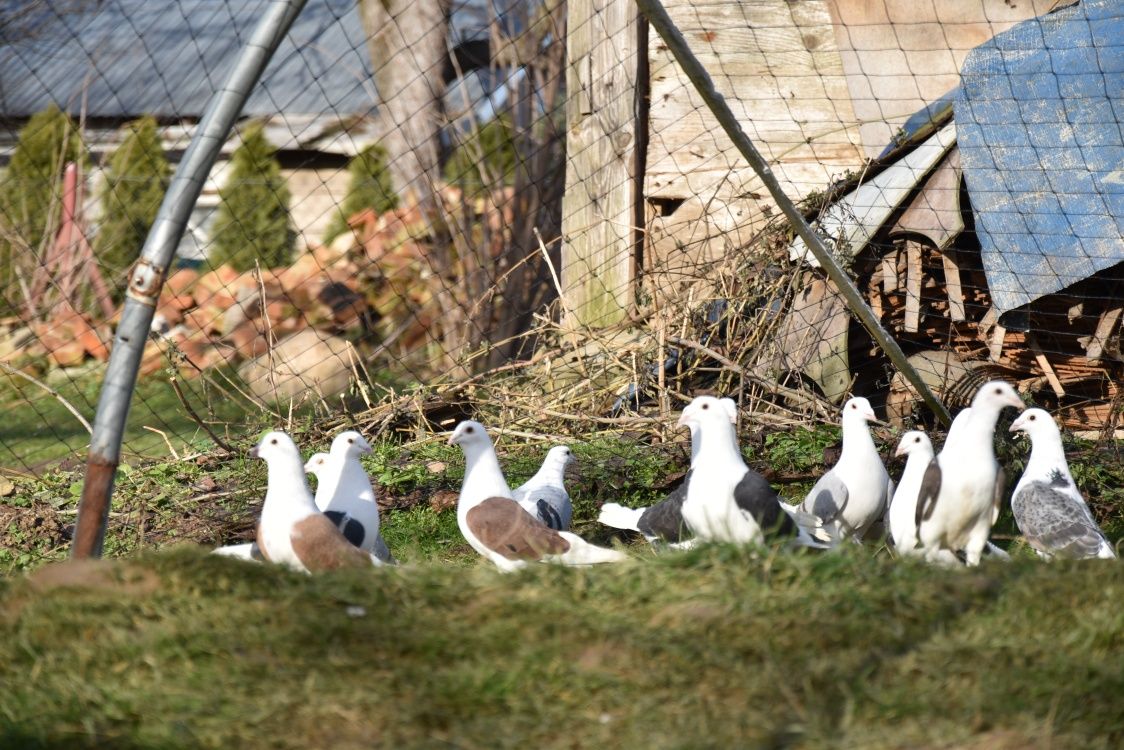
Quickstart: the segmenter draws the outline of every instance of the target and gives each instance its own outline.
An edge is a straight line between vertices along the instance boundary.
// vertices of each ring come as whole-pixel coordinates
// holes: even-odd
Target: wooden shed
[[[749,242],[777,211],[759,180],[737,153],[661,41],[638,14],[633,0],[570,0],[568,27],[567,185],[563,208],[563,283],[568,311],[582,324],[603,325],[624,320],[641,292],[657,294],[694,275],[699,264]],[[958,85],[961,63],[970,50],[1018,22],[1050,11],[1057,0],[944,0],[932,3],[894,0],[666,0],[666,8],[792,199],[800,199],[826,188],[836,177],[862,169],[868,158],[881,153],[907,118]]]

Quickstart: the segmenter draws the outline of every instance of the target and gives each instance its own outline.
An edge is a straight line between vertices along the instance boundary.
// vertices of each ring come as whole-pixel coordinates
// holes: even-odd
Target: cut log
[[[947,246],[941,254],[945,277],[946,291],[949,302],[949,316],[953,321],[962,322],[966,320],[966,316],[961,283],[959,259],[957,249]]]

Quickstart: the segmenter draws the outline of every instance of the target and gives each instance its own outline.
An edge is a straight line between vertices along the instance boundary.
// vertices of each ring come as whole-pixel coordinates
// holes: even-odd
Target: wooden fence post
[[[562,208],[562,283],[567,308],[575,319],[568,324],[603,326],[625,320],[635,297],[636,251],[640,237],[638,216],[638,115],[643,88],[638,76],[642,65],[639,15],[633,0],[569,0],[567,48],[567,160],[565,193]]]

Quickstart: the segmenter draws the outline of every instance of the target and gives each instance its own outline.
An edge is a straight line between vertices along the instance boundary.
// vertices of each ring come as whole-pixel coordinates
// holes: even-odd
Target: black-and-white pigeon
[[[396,563],[380,533],[380,517],[374,488],[368,475],[359,460],[359,456],[371,453],[372,449],[358,431],[346,431],[334,437],[329,453],[316,453],[305,463],[304,470],[317,478],[315,501],[318,508],[333,521],[344,535],[353,545],[373,554],[380,562],[391,564]]]
[[[368,568],[378,563],[372,556],[350,544],[333,522],[319,511],[307,483],[300,453],[290,437],[282,431],[266,433],[251,451],[251,455],[265,460],[268,468],[268,485],[257,533],[257,545],[266,560],[309,573],[344,568]]]
[[[701,541],[713,541],[740,544],[761,544],[768,538],[782,538],[811,541],[781,506],[780,499],[765,479],[746,465],[737,444],[735,428],[724,400],[709,396],[702,396],[693,400],[683,411],[677,425],[692,428],[693,456],[691,476],[681,511],[685,526]]]
[[[526,510],[551,528],[557,531],[570,530],[573,511],[571,500],[564,484],[564,474],[567,467],[575,461],[572,450],[567,446],[555,446],[549,450],[539,470],[526,482],[513,490],[513,498]]]
[[[465,456],[466,468],[457,508],[458,524],[466,540],[476,551],[505,572],[517,570],[535,561],[577,566],[623,561],[629,558],[622,552],[590,544],[573,533],[551,529],[516,503],[502,474],[491,439],[478,421],[459,422],[448,443],[460,446]]]
[[[616,503],[603,503],[597,520],[602,524],[613,528],[640,532],[650,544],[666,543],[675,546],[690,546],[692,540],[682,516],[682,506],[687,496],[692,472],[689,468],[682,482],[662,500],[651,506],[632,508]],[[733,425],[737,423],[736,404],[732,399],[718,399]],[[690,430],[691,464],[693,465],[700,444],[695,435],[698,426],[692,423],[687,425]]]
[[[1069,470],[1058,426],[1050,414],[1040,408],[1032,408],[1024,411],[1010,427],[1010,432],[1023,432],[1031,439],[1031,455],[1012,496],[1011,505],[1018,528],[1031,546],[1043,557],[1088,558],[1116,558],[1115,552],[1094,519]]]
[[[971,409],[961,428],[955,430],[940,452],[932,459],[923,476],[915,514],[918,536],[928,560],[940,563],[943,549],[955,554],[962,551],[967,565],[974,566],[978,564],[1001,505],[1004,481],[994,451],[994,430],[1002,409],[1009,406],[1021,409],[1025,405],[1012,386],[1002,381],[990,381],[981,386],[973,398]]]
[[[856,396],[846,402],[842,411],[842,451],[838,462],[815,484],[802,503],[800,509],[818,519],[832,542],[847,538],[862,540],[872,527],[883,519],[889,501],[893,494],[894,488],[869,431],[868,423],[877,419],[868,399]]]

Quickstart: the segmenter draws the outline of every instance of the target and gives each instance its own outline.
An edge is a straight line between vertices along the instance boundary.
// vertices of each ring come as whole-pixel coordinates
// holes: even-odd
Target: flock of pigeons
[[[1005,497],[1005,477],[993,450],[994,433],[1001,410],[1026,406],[1008,383],[996,380],[982,385],[969,407],[958,414],[939,454],[923,431],[905,432],[895,454],[908,457],[897,489],[886,471],[868,428],[876,417],[866,398],[851,398],[842,409],[842,455],[798,506],[784,503],[763,477],[746,466],[736,436],[737,407],[732,399],[698,396],[683,411],[677,424],[691,431],[691,466],[682,484],[664,500],[648,508],[629,508],[612,502],[602,505],[599,521],[607,526],[637,531],[654,544],[683,548],[703,541],[757,545],[772,542],[827,549],[845,542],[880,541],[884,535],[899,554],[951,565],[976,565],[984,554],[1005,558],[1007,554],[987,540]],[[316,453],[306,464],[288,434],[269,431],[250,453],[268,462],[268,486],[255,542],[216,549],[219,554],[270,561],[307,572],[395,563],[381,535],[374,489],[358,458],[372,449],[357,431],[343,432],[334,439],[328,454]],[[562,478],[573,457],[568,446],[552,447],[537,474],[513,492],[504,478],[490,437],[481,423],[466,420],[457,425],[448,442],[461,448],[467,465],[457,507],[458,526],[472,548],[506,572],[537,562],[586,565],[627,560],[624,551],[592,545],[569,531],[573,509]],[[1047,412],[1033,407],[1022,412],[1009,429],[1030,436],[1031,456],[1010,500],[1017,525],[1029,544],[1043,557],[1114,558],[1116,553],[1096,523],[1070,473],[1057,424]],[[315,497],[308,487],[306,472],[318,477]]]

